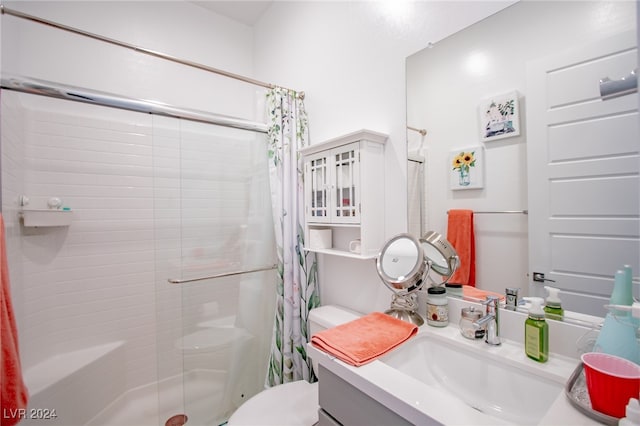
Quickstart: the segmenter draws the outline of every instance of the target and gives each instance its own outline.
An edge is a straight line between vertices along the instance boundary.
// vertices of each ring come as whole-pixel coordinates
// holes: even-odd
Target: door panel
[[[636,113],[631,113],[588,119],[570,123],[556,125],[549,128],[549,158],[551,162],[592,158],[597,157],[608,157],[631,153],[637,150],[638,117]],[[616,144],[606,144],[601,142],[615,134],[619,134]]]
[[[615,221],[618,216],[637,215],[638,193],[638,180],[637,175],[619,176],[591,175],[591,176],[572,179],[568,178],[562,180],[553,178],[549,180],[550,206],[550,213],[553,217],[566,216],[608,216],[604,220]]]
[[[330,187],[330,179],[329,158],[323,154],[316,154],[308,159],[305,164],[306,176],[309,176],[305,181],[305,195],[307,200],[307,207],[306,212],[309,222],[322,223],[326,223],[330,222],[330,215],[329,198],[331,195],[329,191]]]
[[[600,98],[599,80],[605,77],[621,78],[637,67],[636,37],[632,31],[609,39],[530,63],[527,68],[527,153],[528,157],[530,273],[539,272],[556,281],[554,285],[562,290],[565,309],[602,316],[613,287],[613,275],[627,263],[633,267],[636,276],[639,272],[640,240],[639,156],[638,101],[636,93],[605,100]],[[544,296],[543,284],[530,281],[530,294]]]
[[[637,239],[618,237],[578,235],[552,235],[551,242],[552,261],[551,266],[552,270],[562,273],[571,273],[598,276],[602,275],[602,271],[616,270],[621,268],[621,264],[629,264],[638,258],[638,250]],[[592,288],[590,292],[601,293],[597,288]],[[584,262],[585,257],[591,260],[588,262]],[[581,247],[577,252],[576,247]],[[606,244],[605,249],[602,244]]]
[[[603,52],[603,56],[587,54],[579,58],[579,53],[574,57],[568,57],[566,64],[559,64],[558,69],[548,69],[548,105],[553,108],[591,100],[600,102],[599,84],[592,84],[605,76],[615,79],[628,75],[630,71],[636,67],[637,61],[635,47],[625,47],[620,45],[614,47],[608,52]]]

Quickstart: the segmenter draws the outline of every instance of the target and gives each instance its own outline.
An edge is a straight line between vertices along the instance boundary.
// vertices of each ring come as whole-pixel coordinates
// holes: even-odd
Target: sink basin
[[[530,361],[523,355],[521,345],[505,342],[500,346],[492,347],[481,341],[473,341],[462,338],[442,338],[437,334],[428,333],[418,335],[379,360],[386,365],[443,393],[447,393],[488,416],[511,423],[522,424],[538,424],[563,390],[563,383],[541,374],[534,361]]]

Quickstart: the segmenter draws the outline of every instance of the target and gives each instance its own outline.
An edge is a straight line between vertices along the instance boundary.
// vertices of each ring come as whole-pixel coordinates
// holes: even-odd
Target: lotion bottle
[[[525,322],[525,339],[524,337],[525,352],[528,357],[538,362],[545,363],[548,359],[548,325],[545,320],[545,312],[541,306],[545,299],[538,297],[524,297],[523,299],[531,303],[528,314],[528,317]]]
[[[558,295],[560,289],[548,286],[543,287],[547,290],[548,294],[549,293],[545,303],[544,309],[547,318],[552,319],[561,320],[563,319],[564,311],[562,307],[560,299]]]
[[[598,352],[602,352],[624,358],[635,363],[640,364],[640,349],[636,335],[636,324],[631,316],[629,312],[614,309],[606,314],[604,322],[595,343],[593,351]],[[618,305],[629,306],[633,305],[632,287],[629,279],[630,273],[623,270],[618,270],[615,275],[614,282],[614,288],[610,300],[610,305]]]

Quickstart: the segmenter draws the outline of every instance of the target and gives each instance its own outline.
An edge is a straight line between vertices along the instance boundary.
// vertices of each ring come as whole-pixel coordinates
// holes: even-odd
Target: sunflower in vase
[[[475,151],[467,152],[462,151],[460,154],[456,155],[452,163],[452,170],[456,170],[459,174],[459,186],[468,186],[470,183],[470,168],[475,166]]]

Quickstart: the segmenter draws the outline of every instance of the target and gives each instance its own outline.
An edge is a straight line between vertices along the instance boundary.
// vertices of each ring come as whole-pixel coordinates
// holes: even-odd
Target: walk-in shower
[[[3,89],[1,99],[3,213],[8,229],[9,264],[16,294],[25,377],[31,392],[31,405],[55,407],[57,418],[52,424],[120,425],[125,424],[161,424],[174,415],[187,414],[190,424],[221,424],[239,404],[262,389],[270,343],[275,289],[274,244],[267,162],[266,136],[262,131],[238,129],[208,123],[112,108],[125,104],[124,98],[110,107],[50,98],[62,88],[40,83],[14,80],[10,83],[23,87],[35,87],[46,96]],[[69,226],[26,227],[20,220],[20,210],[45,208],[50,197],[58,197],[74,216]],[[84,98],[100,99],[97,94],[75,91]],[[21,196],[28,196],[29,206],[20,206]]]
[[[273,324],[277,272],[265,124],[215,113],[220,104],[244,117],[254,117],[266,90],[273,85],[0,6],[3,18],[3,54],[0,128],[2,203],[15,312],[18,323],[23,374],[31,395],[30,408],[56,410],[49,425],[158,425],[171,424],[216,425],[224,423],[237,406],[264,388]],[[145,85],[147,76],[162,83],[170,80],[186,91],[202,90],[202,96],[179,96],[175,99],[197,99],[201,109],[123,97],[132,84]],[[101,11],[116,18],[111,29],[120,29],[118,21],[145,11],[136,3],[119,15],[108,5],[77,5],[66,15],[45,2],[18,8],[74,20],[76,14],[90,17]],[[50,209],[52,199],[58,200],[68,222],[28,226],[20,217],[25,210]],[[178,11],[194,19],[194,5],[166,6],[167,14]],[[30,78],[27,69],[41,76],[56,75],[55,82]],[[81,79],[90,74],[89,85],[73,86],[74,75]],[[239,99],[211,98],[221,90],[232,98],[238,89]],[[143,25],[135,31],[155,33],[155,27]],[[25,419],[21,424],[41,424],[37,419]],[[133,63],[140,74],[128,74]],[[94,83],[112,93],[94,90]],[[203,37],[202,31],[195,31],[196,42]],[[117,84],[102,84],[99,76]],[[156,99],[165,99],[161,88]]]
[[[6,73],[6,69],[33,69],[40,75],[48,75],[38,61],[53,57],[51,64],[75,67],[96,61],[111,70],[100,74],[111,79],[121,67],[135,63],[142,72],[130,81],[141,82],[147,74],[193,91],[194,85],[180,83],[183,66],[186,79],[198,72],[208,76],[191,82],[201,89],[208,105],[211,77],[269,89],[273,85],[2,7],[4,50],[0,117],[2,200],[15,312],[18,323],[23,374],[31,395],[30,408],[56,410],[47,425],[157,425],[172,424],[222,425],[237,406],[263,388],[272,334],[277,270],[269,179],[266,124],[204,111],[132,98],[93,89]],[[28,225],[20,217],[25,210],[49,209],[52,198],[59,201],[68,223]],[[265,91],[239,88],[243,117],[252,116]],[[185,5],[175,9],[193,17],[192,5]],[[56,12],[44,2],[31,10]],[[131,54],[122,65],[108,60],[125,57],[120,52]],[[172,72],[144,73],[155,66]],[[111,9],[82,9],[89,15]],[[25,419],[21,424],[41,424],[35,419]],[[214,98],[212,105],[229,104]],[[83,57],[78,62],[57,60]]]

